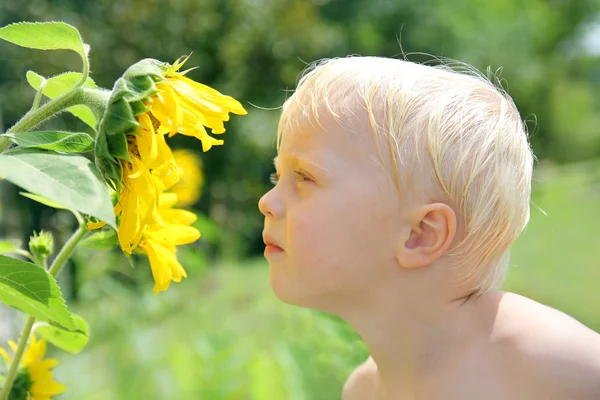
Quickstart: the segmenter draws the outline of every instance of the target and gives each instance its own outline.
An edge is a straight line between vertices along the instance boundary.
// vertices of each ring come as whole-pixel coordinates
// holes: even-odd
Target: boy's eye
[[[302,182],[307,182],[312,180],[311,178],[302,172],[300,171],[294,171],[297,175],[298,176],[298,180]]]
[[[294,171],[298,178],[299,183],[300,182],[308,182],[312,181],[312,179],[301,171]],[[274,172],[270,174],[270,181],[273,185],[277,185],[280,179],[278,174]]]

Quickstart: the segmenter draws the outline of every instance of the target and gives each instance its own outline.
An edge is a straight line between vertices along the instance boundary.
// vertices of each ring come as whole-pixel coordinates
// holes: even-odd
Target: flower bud
[[[35,232],[30,238],[29,245],[29,249],[35,260],[42,261],[46,259],[53,253],[54,245],[53,237],[51,233],[46,231],[42,230],[39,234]]]

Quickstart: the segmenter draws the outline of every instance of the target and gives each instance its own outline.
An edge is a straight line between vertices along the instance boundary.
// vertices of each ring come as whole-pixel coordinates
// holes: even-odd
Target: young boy
[[[294,95],[284,104],[278,132],[275,187],[261,198],[258,206],[265,217],[264,235],[272,289],[283,302],[332,312],[346,320],[361,334],[372,356],[354,371],[343,388],[343,400],[464,399],[600,399],[600,335],[565,314],[516,294],[497,291],[506,274],[509,248],[528,221],[533,160],[524,125],[511,98],[480,75],[457,73],[446,67],[429,67],[399,60],[371,57],[352,57],[321,62],[303,77]]]

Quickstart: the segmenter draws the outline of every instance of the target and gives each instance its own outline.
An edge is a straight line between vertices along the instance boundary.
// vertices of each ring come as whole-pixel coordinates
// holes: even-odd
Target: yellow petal
[[[140,247],[148,256],[154,280],[155,280],[154,294],[167,289],[171,281],[179,282],[182,277],[187,277],[187,274],[177,259],[174,253],[165,248],[159,244],[151,240],[145,240],[140,245]]]
[[[155,241],[160,243],[165,246],[172,245],[183,245],[192,243],[200,238],[200,232],[195,228],[185,225],[166,225],[158,229],[154,229],[148,230],[147,235]]]
[[[175,193],[163,192],[165,193],[160,193],[159,198],[159,206],[161,209],[172,208],[177,202],[177,196]]]
[[[152,115],[159,121],[161,126],[159,129],[159,133],[165,133],[165,128],[167,128],[166,132],[168,132],[172,129],[172,125],[173,125],[172,121],[169,117],[169,109],[165,106],[164,102],[157,98],[158,101],[153,102],[151,110]]]
[[[4,348],[0,347],[0,356],[2,356],[6,362],[10,364],[11,360],[10,356],[9,356],[7,351]]]
[[[88,222],[87,225],[87,229],[91,231],[94,230],[99,229],[106,225],[106,223],[102,221],[99,221],[95,222]]]
[[[36,341],[35,336],[32,335],[31,340],[23,356],[23,365],[27,366],[41,362],[46,352],[47,345],[45,339],[41,339],[40,341]]]
[[[169,111],[169,116],[171,117],[172,123],[170,133],[172,134],[176,133],[178,128],[181,124],[183,119],[183,112],[178,94],[174,90],[172,86],[166,83],[162,83],[157,84],[157,88],[163,91],[162,96],[165,106]]]
[[[140,155],[145,164],[152,168],[158,156],[158,146],[156,137],[156,133],[149,115],[146,113],[137,117],[141,125],[144,129],[137,130],[140,134],[137,139]]]
[[[194,213],[186,210],[180,209],[160,209],[159,212],[164,222],[168,224],[179,225],[189,225],[193,223],[197,220],[197,215]]]
[[[53,381],[48,382],[44,382],[42,383],[38,382],[34,382],[30,390],[36,400],[38,399],[38,396],[43,398],[43,396],[55,396],[65,392],[67,387],[57,382]]]
[[[158,191],[154,179],[150,173],[146,170],[138,179],[126,181],[127,187],[123,187],[119,200],[119,202],[123,208],[120,222],[118,230],[118,236],[121,247],[126,253],[130,254],[136,248],[140,241],[144,230],[148,224],[152,223],[158,214],[157,202],[158,196]]]
[[[215,89],[197,82],[189,78],[185,77],[181,77],[181,81],[182,81],[188,85],[193,89],[198,92],[208,95],[210,100],[226,108],[231,112],[238,115],[245,115],[248,113],[239,102],[230,96],[224,95],[219,92]]]

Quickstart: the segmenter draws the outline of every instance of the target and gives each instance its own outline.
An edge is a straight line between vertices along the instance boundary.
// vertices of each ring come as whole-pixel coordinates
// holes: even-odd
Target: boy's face
[[[324,121],[322,129],[316,129],[300,120],[297,126],[291,125],[284,131],[276,164],[278,184],[260,199],[259,208],[265,216],[263,237],[282,249],[268,246],[265,255],[269,262],[271,286],[280,300],[307,307],[326,309],[342,306],[346,301],[356,301],[361,295],[375,289],[398,269],[394,251],[406,225],[397,192],[390,177],[375,161],[378,156],[371,134],[365,130],[354,132],[343,128],[333,121]]]

